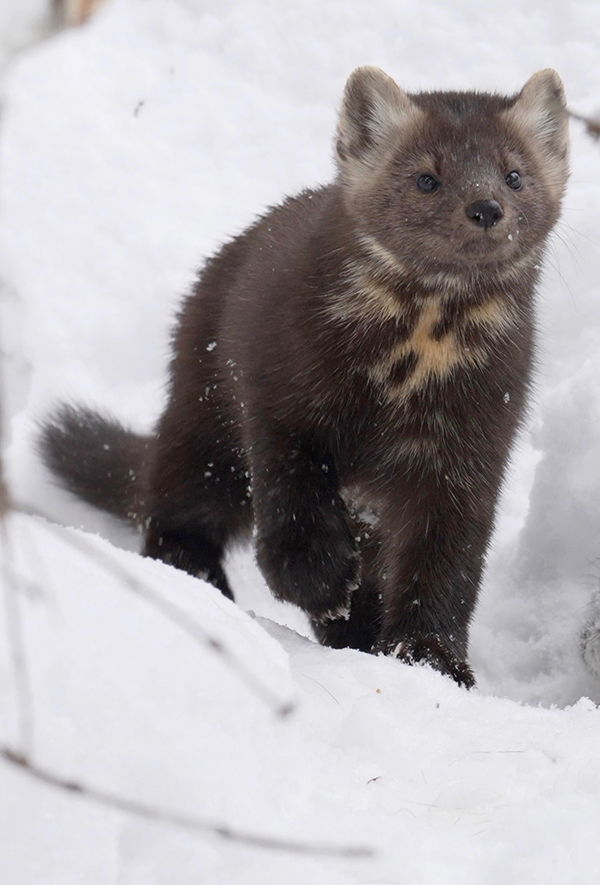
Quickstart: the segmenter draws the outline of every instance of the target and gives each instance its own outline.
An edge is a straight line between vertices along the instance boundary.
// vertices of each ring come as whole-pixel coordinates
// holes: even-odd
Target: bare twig
[[[4,605],[6,615],[7,639],[13,674],[17,702],[18,730],[20,742],[24,752],[29,756],[33,752],[34,730],[33,700],[30,677],[27,659],[17,579],[13,565],[12,551],[5,518],[3,516],[0,522],[0,537],[3,550],[2,575]]]
[[[252,673],[242,661],[238,660],[221,640],[211,635],[196,621],[183,610],[157,593],[83,536],[67,531],[62,527],[50,521],[47,516],[38,510],[16,504],[15,507],[19,512],[32,514],[40,517],[44,520],[42,525],[47,531],[59,536],[68,543],[118,578],[128,589],[164,615],[172,622],[196,641],[219,656],[223,661],[251,691],[272,708],[276,714],[282,717],[289,715],[295,709],[292,701],[282,699],[256,677]]]
[[[569,110],[570,117],[581,122],[585,125],[587,133],[596,141],[600,140],[600,120],[585,116]]]
[[[208,834],[222,839],[251,847],[312,856],[327,856],[347,858],[372,858],[375,852],[369,847],[357,845],[344,846],[328,844],[315,844],[292,839],[283,839],[239,830],[228,825],[164,810],[93,787],[80,781],[69,780],[33,763],[24,756],[0,744],[0,757],[33,778],[70,794],[75,795],[99,805],[149,820],[159,822],[204,835]]]
[[[1,573],[3,587],[2,592],[6,617],[7,641],[13,674],[16,695],[19,737],[21,745],[26,753],[30,754],[33,750],[34,729],[33,700],[25,644],[20,602],[7,521],[12,504],[5,477],[3,460],[0,455],[0,542],[3,553]],[[3,429],[3,415],[0,405],[0,453],[2,449],[4,436]],[[2,378],[0,374],[0,390]]]
[[[90,18],[97,8],[101,6],[104,0],[52,0],[52,5],[57,23],[63,26],[74,26],[83,24]]]

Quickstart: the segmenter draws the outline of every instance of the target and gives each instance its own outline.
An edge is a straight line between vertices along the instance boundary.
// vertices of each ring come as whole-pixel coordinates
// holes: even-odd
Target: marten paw
[[[292,526],[289,532],[281,531],[259,539],[257,546],[257,561],[273,593],[278,599],[297,605],[318,623],[324,624],[330,621],[349,617],[351,596],[358,587],[360,578],[360,561],[352,534],[343,521],[338,527],[329,525],[320,532],[315,526],[299,535],[297,526]]]
[[[377,646],[373,651],[382,652],[391,657],[397,658],[409,664],[422,663],[428,664],[439,672],[450,677],[461,686],[472,688],[475,684],[475,679],[471,669],[467,662],[458,658],[448,647],[439,636],[432,634],[418,634],[413,637],[389,643],[382,648]]]

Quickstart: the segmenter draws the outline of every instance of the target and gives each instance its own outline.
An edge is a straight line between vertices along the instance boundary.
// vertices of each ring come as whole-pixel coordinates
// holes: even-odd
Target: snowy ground
[[[600,149],[573,123],[572,178],[540,293],[540,344],[537,394],[508,481],[484,592],[473,629],[471,654],[480,687],[469,694],[433,672],[355,653],[322,649],[308,641],[302,615],[273,602],[246,551],[231,556],[230,571],[241,605],[259,615],[253,620],[200,582],[97,540],[100,549],[227,643],[278,696],[297,699],[296,713],[282,722],[225,665],[123,587],[109,571],[29,516],[14,520],[10,548],[25,582],[21,600],[35,700],[35,759],[68,776],[185,814],[224,821],[248,831],[327,843],[373,845],[376,860],[327,859],[239,847],[94,807],[39,785],[0,765],[0,881],[16,885],[209,883],[213,885],[389,883],[588,883],[598,879],[600,807],[600,679],[584,669],[579,642],[599,580],[600,534],[600,233]],[[136,539],[50,486],[31,449],[34,422],[61,396],[107,407],[141,429],[150,426],[161,406],[170,317],[200,260],[270,202],[331,176],[330,141],[345,77],[357,64],[379,64],[410,90],[432,87],[516,90],[537,68],[557,67],[574,110],[593,113],[600,105],[600,6],[594,1],[554,3],[388,0],[281,3],[263,0],[113,0],[86,29],[64,33],[31,51],[9,69],[0,153],[0,256],[7,465],[13,493],[60,521],[99,533],[121,547],[135,548]],[[0,63],[34,23],[42,2],[11,0],[16,18],[2,11]],[[5,643],[0,652],[0,741],[15,740],[17,712]]]

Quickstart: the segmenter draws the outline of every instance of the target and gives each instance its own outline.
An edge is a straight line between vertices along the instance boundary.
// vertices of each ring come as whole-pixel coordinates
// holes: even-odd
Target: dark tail
[[[44,422],[38,441],[38,447],[44,462],[68,491],[92,505],[131,523],[140,524],[144,521],[144,502],[149,448],[152,438],[134,434],[112,418],[102,416],[86,408],[62,405]]]

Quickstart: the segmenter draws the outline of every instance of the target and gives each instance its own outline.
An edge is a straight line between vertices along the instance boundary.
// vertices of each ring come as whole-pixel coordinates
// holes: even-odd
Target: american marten
[[[467,660],[468,635],[511,443],[523,416],[533,363],[534,291],[547,238],[558,218],[568,173],[568,119],[562,81],[552,69],[536,73],[514,97],[474,92],[406,93],[379,68],[361,67],[347,81],[335,141],[337,176],[331,184],[284,200],[207,261],[179,313],[174,332],[167,405],[152,435],[143,438],[84,408],[61,406],[45,424],[39,444],[46,463],[72,493],[144,529],[144,553],[204,578],[233,598],[222,564],[227,546],[254,533],[258,563],[274,595],[306,610],[321,643],[426,662],[467,687],[475,682]]]

